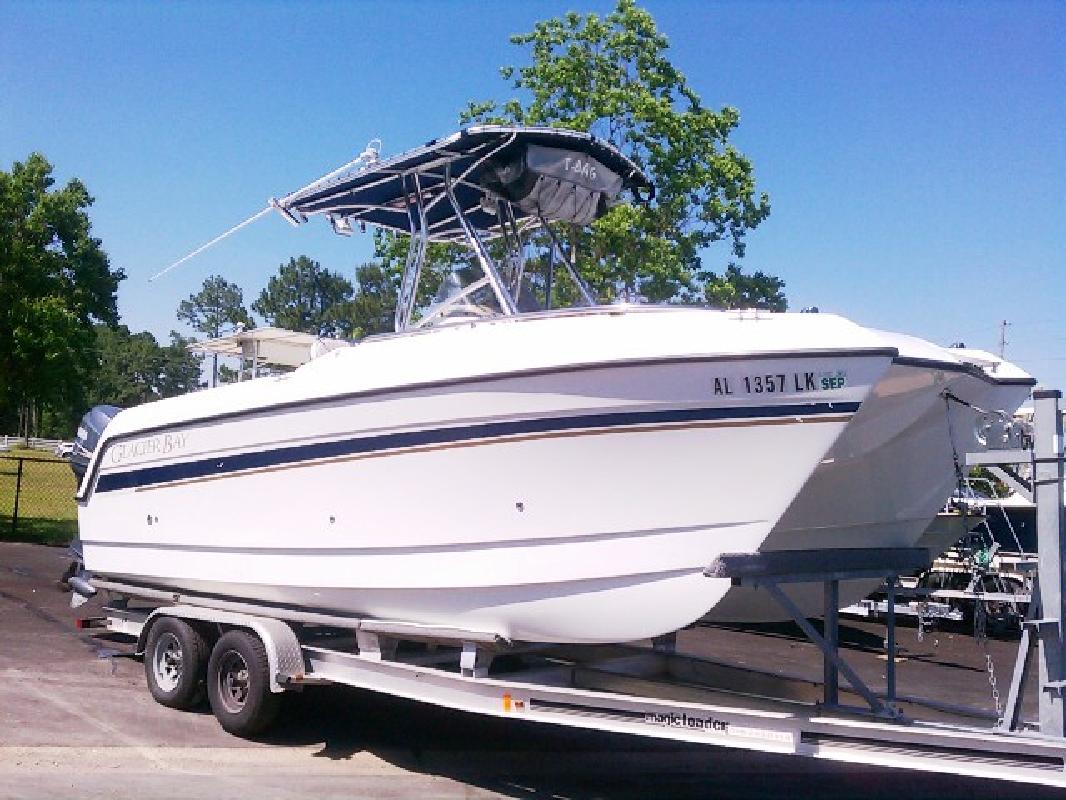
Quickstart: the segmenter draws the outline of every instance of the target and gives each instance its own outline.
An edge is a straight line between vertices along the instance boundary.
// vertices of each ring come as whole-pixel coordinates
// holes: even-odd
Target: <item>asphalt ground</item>
[[[286,695],[280,725],[267,737],[254,743],[225,734],[208,711],[178,712],[155,704],[145,687],[142,663],[127,657],[131,645],[101,632],[76,630],[73,619],[95,612],[92,602],[74,612],[55,581],[68,563],[64,549],[25,544],[0,544],[0,798],[282,798],[518,798],[562,800],[584,798],[865,798],[1046,798],[1062,796],[1060,791],[908,771],[869,768],[577,730],[513,720],[487,718],[340,687],[321,687]],[[913,628],[900,630],[899,691],[992,710],[984,651],[962,630],[927,633],[920,643]],[[778,625],[755,628],[701,627],[681,632],[680,649],[814,682],[821,674],[820,656],[793,626]],[[841,643],[855,669],[877,687],[884,681],[883,626],[845,621]],[[1016,643],[991,640],[988,645],[1005,696]],[[908,705],[908,714],[934,716],[939,712]]]

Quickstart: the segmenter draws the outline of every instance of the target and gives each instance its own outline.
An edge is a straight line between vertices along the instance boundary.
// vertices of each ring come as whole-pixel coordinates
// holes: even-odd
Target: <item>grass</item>
[[[77,508],[74,498],[76,483],[68,463],[47,452],[32,450],[13,450],[0,453],[0,541],[17,541],[50,544],[66,544],[77,534]],[[18,518],[13,522],[15,495],[18,486]],[[19,457],[23,457],[21,486],[18,481]]]

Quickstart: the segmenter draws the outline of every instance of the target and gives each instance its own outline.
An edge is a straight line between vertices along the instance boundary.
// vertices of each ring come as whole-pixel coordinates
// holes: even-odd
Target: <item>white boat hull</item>
[[[703,616],[728,589],[701,573],[721,552],[756,551],[886,367],[889,354],[824,354],[758,358],[757,374],[789,376],[774,393],[741,393],[736,389],[753,374],[753,362],[744,358],[671,358],[662,363],[554,369],[533,374],[452,382],[442,386],[294,402],[277,409],[234,411],[213,419],[172,423],[143,435],[119,414],[83,486],[80,522],[86,567],[98,576],[270,603],[487,632],[518,640],[580,642],[627,641],[677,630]],[[847,387],[812,392],[797,375],[847,373]],[[319,394],[332,372],[322,370],[312,383]],[[715,380],[735,391],[714,395]]]
[[[1031,390],[1027,384],[998,384],[967,371],[950,371],[936,364],[894,363],[761,546],[762,551],[829,549],[922,548],[922,538],[958,484],[955,457],[986,449],[977,436],[977,408],[1015,410]],[[726,622],[768,622],[789,619],[788,613],[764,591],[733,586],[708,616],[708,620]],[[796,583],[781,586],[805,616],[821,616],[825,609],[822,584]],[[840,582],[840,607],[852,605],[879,588],[879,579]],[[965,402],[944,402],[946,391]]]

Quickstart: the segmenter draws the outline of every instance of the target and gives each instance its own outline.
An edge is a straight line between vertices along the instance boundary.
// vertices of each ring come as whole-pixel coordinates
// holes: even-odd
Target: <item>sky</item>
[[[759,189],[769,193],[773,212],[749,237],[743,267],[783,277],[791,309],[815,306],[870,326],[998,352],[1002,321],[1008,321],[1006,355],[1049,387],[1066,388],[1066,2],[690,2],[644,2],[670,43],[669,57],[709,107],[734,106],[742,117],[732,141],[754,164]],[[295,229],[271,214],[153,283],[149,276],[281,196],[355,157],[370,139],[381,138],[386,156],[452,132],[467,101],[511,97],[497,68],[526,61],[526,52],[509,43],[509,36],[569,10],[606,13],[614,3],[575,0],[520,3],[459,2],[59,3],[0,0],[0,170],[38,150],[53,163],[59,183],[78,176],[95,196],[90,219],[114,266],[126,271],[118,299],[123,324],[164,338],[179,325],[174,311],[209,275],[220,274],[242,286],[248,304],[287,258],[303,253],[348,276],[371,255],[370,236],[338,238],[321,221]],[[730,257],[724,245],[704,252],[707,265],[721,269]]]

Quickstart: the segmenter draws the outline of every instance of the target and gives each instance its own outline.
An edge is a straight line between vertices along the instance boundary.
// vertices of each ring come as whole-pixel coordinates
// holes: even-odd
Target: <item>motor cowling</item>
[[[85,414],[80,422],[69,459],[71,468],[80,484],[83,478],[103,432],[107,426],[122,409],[112,405],[100,405],[92,408]]]

